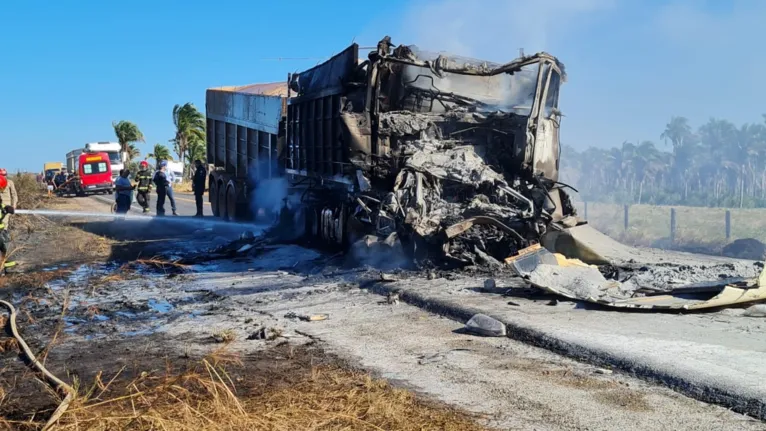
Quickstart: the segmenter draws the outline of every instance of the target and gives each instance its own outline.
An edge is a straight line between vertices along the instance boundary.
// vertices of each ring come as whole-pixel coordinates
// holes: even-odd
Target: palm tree
[[[121,146],[123,155],[122,157],[124,162],[129,161],[129,144],[135,142],[145,142],[143,134],[140,130],[137,125],[129,121],[122,120],[122,121],[112,123],[117,139]]]
[[[196,160],[200,160],[204,162],[206,159],[206,155],[207,149],[205,140],[195,136],[189,143],[187,151],[187,158],[191,164],[193,162]]]
[[[182,105],[176,104],[173,109],[173,122],[176,128],[175,138],[170,141],[174,143],[176,152],[180,160],[186,164],[186,159],[190,156],[189,151],[189,146],[191,142],[205,141],[205,133],[206,121],[205,117],[193,104],[188,102]]]
[[[140,157],[140,151],[136,145],[132,143],[131,142],[128,146],[128,152],[127,150],[128,157],[128,161],[131,161],[139,157]]]
[[[682,146],[684,142],[691,134],[691,128],[688,123],[688,120],[684,117],[680,117],[674,116],[666,126],[664,132],[659,136],[666,141],[669,139],[675,149]]]
[[[146,158],[153,158],[156,162],[157,166],[162,160],[168,160],[172,161],[173,159],[168,148],[164,145],[157,143],[154,147],[152,153],[148,154]]]
[[[583,148],[579,150],[562,145],[560,165],[561,180],[579,189],[580,197],[587,201],[631,202],[678,205],[740,207],[766,207],[766,114],[763,122],[755,124],[749,123],[739,126],[723,119],[711,119],[693,131],[685,117],[672,117],[659,137],[672,144],[672,151],[664,151],[647,141],[632,143],[626,141],[611,148]]]

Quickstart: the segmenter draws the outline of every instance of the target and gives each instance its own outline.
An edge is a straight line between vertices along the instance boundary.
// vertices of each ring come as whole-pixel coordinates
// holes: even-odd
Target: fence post
[[[588,218],[588,203],[586,200],[584,203],[584,219],[587,220]]]
[[[727,242],[730,240],[731,236],[731,215],[730,210],[726,210],[725,217],[725,234]]]
[[[670,219],[670,238],[671,244],[674,244],[675,240],[676,232],[676,212],[675,208],[671,208]]]
[[[625,204],[627,205],[624,205],[624,230],[626,231],[628,230],[629,220],[629,205]]]

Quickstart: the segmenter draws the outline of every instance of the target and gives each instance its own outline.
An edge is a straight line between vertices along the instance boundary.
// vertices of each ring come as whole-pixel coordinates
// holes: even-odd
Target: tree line
[[[738,127],[727,120],[711,119],[694,130],[686,117],[672,117],[658,137],[663,143],[660,147],[650,140],[635,142],[624,141],[619,147],[606,149],[593,147],[580,151],[564,145],[561,152],[561,181],[577,188],[582,200],[628,204],[686,205],[691,206],[755,208],[766,206],[766,114],[763,123],[747,123]]]
[[[197,109],[193,103],[186,103],[182,105],[176,104],[172,111],[172,119],[176,130],[173,138],[169,140],[172,145],[178,160],[184,164],[184,172],[188,175],[191,164],[198,159],[204,162],[206,158],[206,145],[205,136],[206,120],[204,115]],[[126,163],[132,171],[136,172],[138,162],[141,158],[141,152],[137,144],[145,143],[145,138],[138,125],[129,121],[124,120],[112,122],[116,137],[128,159]],[[144,156],[144,160],[154,159],[157,165],[162,161],[173,161],[174,159],[168,146],[158,143],[153,146],[152,151]]]

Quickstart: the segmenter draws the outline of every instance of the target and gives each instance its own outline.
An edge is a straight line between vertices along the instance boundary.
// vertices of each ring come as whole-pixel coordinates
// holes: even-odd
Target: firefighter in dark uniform
[[[140,162],[140,169],[134,178],[137,183],[137,193],[136,200],[143,209],[143,213],[150,213],[149,194],[152,188],[152,174],[149,170],[149,164],[146,160]]]
[[[205,168],[200,160],[195,160],[195,168],[192,186],[195,198],[196,208],[196,212],[195,217],[203,217],[203,197],[205,190],[207,175],[206,169]]]
[[[8,254],[10,243],[10,233],[7,226],[6,217],[9,214],[14,214],[15,210],[11,205],[6,205],[2,200],[2,193],[8,186],[8,182],[5,176],[0,176],[0,266],[0,275],[4,275],[7,268],[15,266],[15,262],[8,260]]]

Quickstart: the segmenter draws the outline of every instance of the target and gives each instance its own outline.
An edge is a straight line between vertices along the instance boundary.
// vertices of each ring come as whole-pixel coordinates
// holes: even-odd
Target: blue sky
[[[625,140],[658,140],[664,125],[672,115],[685,115],[695,126],[714,116],[740,123],[762,121],[766,88],[761,81],[766,66],[759,29],[766,18],[766,1],[667,0],[537,0],[388,0],[384,2],[227,0],[209,1],[146,0],[122,1],[29,1],[4,2],[0,9],[0,162],[1,167],[39,171],[44,161],[63,160],[65,153],[90,141],[113,140],[112,120],[136,121],[147,137],[144,153],[155,143],[166,143],[173,135],[171,111],[174,104],[191,101],[204,110],[204,90],[209,87],[285,80],[288,72],[306,69],[354,41],[372,46],[386,33],[397,43],[414,43],[434,51],[447,51],[500,62],[514,58],[522,46],[527,53],[546,49],[566,63],[569,79],[561,93],[563,143],[577,147],[618,145]],[[300,57],[313,59],[276,61],[274,57]]]

